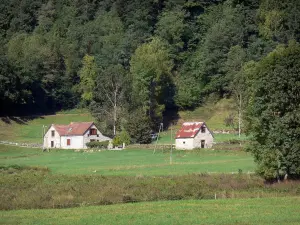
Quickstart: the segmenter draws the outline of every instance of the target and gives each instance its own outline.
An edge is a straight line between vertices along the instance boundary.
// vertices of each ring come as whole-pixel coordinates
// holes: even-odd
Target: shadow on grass
[[[21,125],[28,125],[27,122],[38,118],[43,119],[45,118],[42,116],[28,116],[18,117],[12,116],[8,116],[6,117],[1,117],[1,119],[4,123],[8,124],[12,124],[10,123],[14,122]]]

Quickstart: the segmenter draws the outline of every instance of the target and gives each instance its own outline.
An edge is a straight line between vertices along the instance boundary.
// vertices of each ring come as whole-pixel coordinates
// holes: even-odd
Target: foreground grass
[[[129,204],[124,204],[108,206],[103,206],[83,207],[68,209],[29,210],[3,211],[0,212],[0,222],[4,224],[281,224],[299,224],[300,220],[300,197],[288,197],[286,198],[245,199],[215,200],[204,200],[153,202]]]
[[[2,165],[12,165],[16,164],[24,166],[37,166],[48,167],[53,173],[68,174],[88,174],[111,175],[130,175],[134,176],[141,175],[145,176],[156,175],[179,175],[191,173],[201,173],[205,172],[214,173],[226,173],[237,172],[241,170],[244,172],[253,172],[255,167],[252,156],[248,153],[241,151],[214,151],[210,149],[205,149],[194,151],[174,151],[172,155],[172,164],[170,164],[170,150],[158,151],[154,154],[152,150],[135,150],[111,151],[91,152],[93,153],[83,152],[75,152],[72,150],[53,150],[50,152],[43,152],[39,149],[21,148],[22,147],[0,145],[0,159]]]

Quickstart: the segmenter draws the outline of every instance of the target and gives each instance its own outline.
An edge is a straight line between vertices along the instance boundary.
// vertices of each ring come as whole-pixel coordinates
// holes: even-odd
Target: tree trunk
[[[239,109],[238,115],[239,113],[238,118],[239,116],[238,120],[239,120],[238,124],[238,128],[239,138],[241,137],[241,116],[242,102],[242,97],[240,93],[239,100],[239,105],[238,109],[239,107],[238,111]]]
[[[116,135],[116,129],[117,113],[117,90],[115,90],[114,95],[114,105],[113,120],[113,131],[115,137]]]

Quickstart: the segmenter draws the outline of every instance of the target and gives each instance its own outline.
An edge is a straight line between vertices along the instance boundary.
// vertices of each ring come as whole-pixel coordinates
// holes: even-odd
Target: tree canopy
[[[291,41],[287,47],[280,46],[272,52],[256,65],[253,76],[251,79],[251,91],[247,114],[248,131],[253,135],[252,142],[248,149],[253,153],[258,165],[258,172],[268,179],[278,178],[279,179],[286,175],[293,177],[300,177],[300,87],[300,78],[299,74],[300,62],[300,44]]]
[[[241,130],[247,128],[253,137],[253,146],[257,146],[257,151],[251,150],[255,156],[262,175],[269,177],[280,176],[285,173],[291,176],[299,174],[299,149],[297,123],[298,116],[299,64],[298,52],[300,37],[300,1],[296,0],[164,0],[157,1],[141,0],[104,0],[100,1],[82,0],[1,0],[0,6],[0,91],[1,115],[19,115],[55,112],[59,110],[84,106],[92,112],[107,134],[114,136],[122,131],[128,133],[134,141],[145,143],[150,141],[149,134],[157,129],[169,111],[192,109],[202,104],[212,96],[216,98],[232,97],[236,100]]]

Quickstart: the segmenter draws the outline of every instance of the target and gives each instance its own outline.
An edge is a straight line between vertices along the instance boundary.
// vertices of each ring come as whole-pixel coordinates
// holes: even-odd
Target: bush
[[[97,148],[101,149],[99,148],[106,149],[108,147],[109,143],[108,139],[107,141],[98,142],[96,141],[90,142],[86,144],[88,148]]]
[[[123,144],[124,142],[127,146],[128,145],[130,144],[130,137],[127,131],[126,130],[122,130],[121,133],[116,136],[115,137],[113,140],[112,144],[114,145],[112,146],[118,146]]]
[[[122,142],[120,138],[121,137],[117,135],[117,136],[114,137],[112,142],[113,146],[118,146],[122,144]]]

